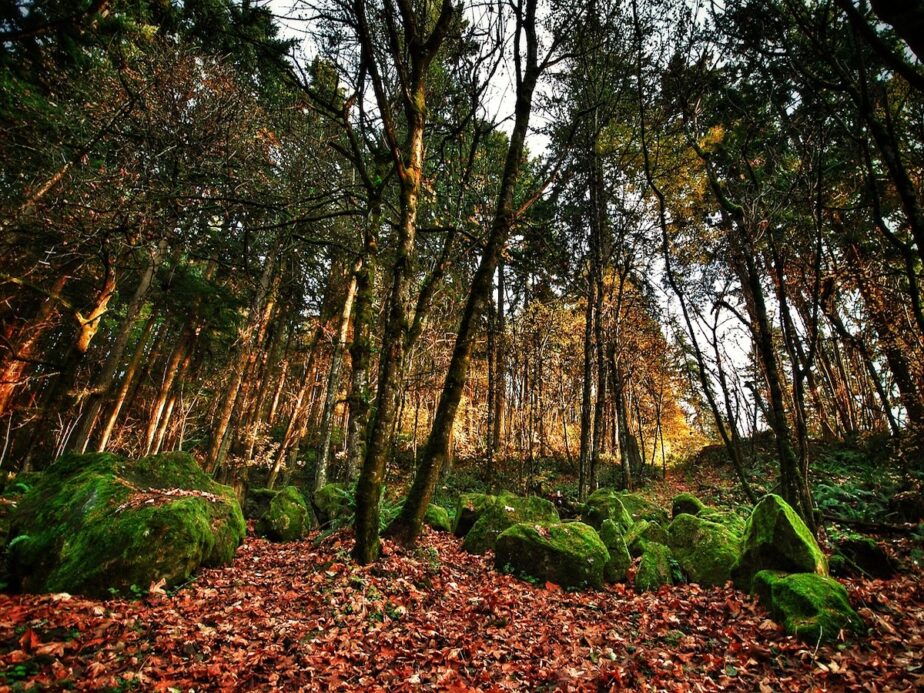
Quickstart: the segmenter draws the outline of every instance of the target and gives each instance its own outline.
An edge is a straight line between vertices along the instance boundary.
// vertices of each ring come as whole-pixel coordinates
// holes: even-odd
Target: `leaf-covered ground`
[[[457,538],[430,532],[415,551],[403,552],[386,543],[384,559],[374,566],[359,569],[348,560],[349,534],[340,532],[319,543],[274,544],[250,537],[230,568],[205,570],[196,581],[170,596],[156,589],[143,599],[100,602],[64,595],[0,596],[0,684],[16,687],[188,689],[443,690],[712,690],[722,688],[753,690],[915,690],[924,685],[924,594],[920,573],[889,580],[848,582],[852,599],[871,627],[870,636],[862,642],[815,649],[786,636],[748,596],[729,588],[704,589],[690,584],[640,596],[621,584],[602,592],[568,593],[552,585],[533,585],[493,572],[490,558],[474,557],[461,551]]]

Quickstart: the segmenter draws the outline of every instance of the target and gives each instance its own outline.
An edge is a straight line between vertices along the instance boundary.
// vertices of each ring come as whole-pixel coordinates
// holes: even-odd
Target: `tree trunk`
[[[321,423],[321,442],[320,451],[317,459],[312,491],[315,492],[327,483],[330,450],[334,415],[340,383],[340,374],[349,328],[352,309],[357,286],[357,274],[362,270],[362,265],[359,261],[351,272],[350,280],[342,308],[339,327],[332,351],[328,375],[324,406]]]
[[[509,144],[491,231],[474,276],[463,311],[453,351],[431,431],[413,482],[401,512],[389,528],[389,534],[405,545],[412,545],[420,534],[425,514],[441,471],[449,454],[451,435],[459,402],[466,382],[472,347],[478,323],[490,294],[493,280],[503,249],[514,223],[514,192],[519,175],[532,104],[533,94],[539,74],[536,55],[537,47],[535,32],[535,0],[529,0],[526,9],[525,30],[527,37],[527,65],[522,81],[518,84],[514,126]]]
[[[506,358],[506,328],[505,305],[505,268],[502,256],[498,263],[498,289],[496,309],[495,349],[494,368],[494,388],[492,444],[492,450],[500,452],[503,442],[503,428],[505,424],[506,384],[505,370]]]
[[[205,468],[208,473],[213,474],[221,467],[227,448],[226,438],[245,374],[252,357],[258,336],[265,327],[269,319],[268,313],[271,308],[270,290],[276,266],[276,248],[267,257],[256,293],[251,306],[246,323],[239,336],[239,350],[237,359],[232,365],[228,385],[222,407],[216,424],[212,431],[212,437],[206,461]]]
[[[144,326],[136,344],[135,349],[127,367],[123,380],[115,397],[105,424],[101,432],[99,441],[96,447],[97,452],[102,452],[106,450],[112,433],[128,394],[134,383],[137,372],[144,356],[145,348],[157,318],[157,313],[153,311]]]
[[[192,350],[198,331],[188,323],[183,330],[167,361],[160,387],[153,403],[145,433],[144,446],[144,455],[150,454],[155,442],[155,438],[161,422],[173,384],[179,372],[180,365],[188,352]]]
[[[38,310],[37,314],[19,330],[20,338],[17,343],[7,346],[8,351],[0,364],[0,418],[7,413],[14,394],[21,383],[26,368],[37,355],[37,347],[41,339],[54,323],[54,319],[60,303],[60,295],[70,278],[70,268],[66,268],[61,271]]]
[[[126,308],[125,317],[117,333],[104,364],[91,385],[88,397],[83,409],[81,423],[71,443],[71,447],[80,452],[85,452],[104,400],[108,396],[117,369],[121,362],[124,351],[130,337],[138,322],[138,316],[144,304],[156,270],[166,250],[166,241],[161,241],[158,247],[151,252],[147,265],[139,278],[135,291]]]

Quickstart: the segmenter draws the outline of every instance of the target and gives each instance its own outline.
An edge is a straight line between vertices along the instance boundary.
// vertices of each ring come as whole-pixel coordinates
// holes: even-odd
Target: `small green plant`
[[[427,564],[428,573],[435,574],[440,572],[442,564],[438,551],[430,546],[426,548],[419,548],[415,550],[415,556]]]
[[[30,539],[29,535],[23,534],[19,535],[9,542],[7,548],[10,549],[21,543],[24,543]]]

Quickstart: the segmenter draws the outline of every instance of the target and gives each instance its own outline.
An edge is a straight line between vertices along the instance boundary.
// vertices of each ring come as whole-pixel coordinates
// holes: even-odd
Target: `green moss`
[[[460,494],[456,504],[453,529],[454,534],[459,537],[464,537],[470,530],[487,506],[495,502],[496,497],[488,494],[472,492]]]
[[[615,521],[608,519],[603,522],[599,531],[599,535],[609,554],[609,560],[605,566],[604,575],[607,582],[619,582],[625,579],[628,569],[631,565],[632,559],[626,544],[621,528]]]
[[[304,537],[315,524],[312,512],[304,498],[297,488],[293,486],[287,486],[274,494],[265,513],[260,518],[257,524],[257,533],[271,540],[284,542],[296,541]]]
[[[830,574],[839,577],[848,577],[852,571],[849,561],[842,554],[834,554],[828,558],[829,568]]]
[[[462,547],[471,553],[482,554],[494,547],[497,537],[510,526],[521,522],[556,523],[560,520],[555,506],[548,500],[533,496],[523,498],[505,494],[486,504],[477,520],[465,536]]]
[[[645,520],[656,522],[663,526],[667,525],[670,519],[666,511],[658,505],[648,500],[639,494],[623,491],[618,493],[618,497],[634,521]]]
[[[707,509],[707,506],[692,493],[684,492],[674,497],[672,501],[672,517],[675,518],[681,514],[697,515],[701,511]]]
[[[702,519],[682,512],[674,520],[668,529],[668,545],[684,572],[692,582],[709,586],[724,585],[730,578],[732,569],[739,555],[738,539],[722,525]]]
[[[832,578],[812,573],[806,573],[785,575],[774,571],[761,571],[753,578],[754,588],[762,604],[768,609],[775,620],[783,625],[787,632],[811,644],[839,639],[840,631],[862,632],[864,625],[862,620],[850,606],[847,593],[843,586]]]
[[[495,567],[500,571],[509,572],[528,579],[551,582],[566,588],[602,587],[604,579],[604,569],[610,558],[606,547],[592,527],[579,522],[563,523],[518,523],[508,528],[497,538],[495,554]]]
[[[587,499],[582,514],[582,520],[587,524],[599,530],[605,520],[611,520],[621,527],[623,533],[632,526],[633,520],[621,501],[617,492],[610,489],[597,489]]]
[[[654,542],[648,542],[645,547],[635,577],[634,585],[637,592],[654,591],[664,585],[669,585],[673,584],[671,565],[672,556],[669,548],[662,544]]]
[[[445,508],[431,503],[427,508],[424,518],[424,523],[428,526],[437,531],[446,532],[452,531],[452,523],[448,512]]]
[[[317,515],[317,520],[321,526],[327,526],[336,520],[348,517],[352,512],[353,496],[351,486],[341,483],[329,483],[318,489],[313,498],[313,505]]]
[[[656,521],[640,520],[633,525],[625,535],[625,541],[631,555],[637,557],[643,554],[646,543],[653,542],[667,545],[668,541],[668,535],[666,530]]]
[[[112,590],[126,592],[134,585],[143,586],[162,578],[170,585],[185,581],[201,565],[218,565],[230,562],[247,529],[233,490],[212,482],[189,455],[174,453],[131,462],[111,454],[67,455],[50,466],[39,483],[25,496],[11,519],[12,539],[7,555],[13,584],[28,592],[63,591],[106,597]],[[202,495],[190,495],[189,491],[201,491]]]
[[[763,570],[777,570],[785,572],[828,574],[828,567],[825,557],[811,533],[799,516],[781,497],[771,494],[764,497],[755,507],[746,525],[739,558],[731,573],[736,585],[750,592],[754,575]]]
[[[746,526],[747,519],[737,512],[731,511],[721,511],[708,507],[699,512],[697,516],[703,519],[723,525],[727,529],[739,538],[743,536]]]
[[[897,566],[894,560],[879,543],[872,538],[861,534],[851,533],[837,539],[834,544],[844,564],[840,567],[846,571],[852,570],[855,572],[859,571],[875,578],[887,579],[895,575],[897,571]]]
[[[270,503],[277,494],[278,490],[263,488],[248,488],[246,492],[243,508],[245,518],[250,519],[258,520],[268,511]]]

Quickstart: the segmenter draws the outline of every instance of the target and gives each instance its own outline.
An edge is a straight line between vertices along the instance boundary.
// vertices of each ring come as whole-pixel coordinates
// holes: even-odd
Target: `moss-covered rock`
[[[628,569],[631,565],[632,559],[626,544],[622,529],[614,520],[608,519],[603,521],[599,533],[600,538],[606,547],[609,554],[609,559],[604,570],[604,577],[607,582],[620,582],[625,580]]]
[[[855,573],[855,570],[846,558],[840,554],[834,554],[828,557],[829,571],[830,575],[838,577],[849,577]]]
[[[851,533],[837,539],[834,544],[844,563],[841,567],[843,573],[855,572],[859,571],[875,578],[886,579],[893,577],[897,571],[898,566],[895,561],[886,551],[883,546],[878,543],[871,537],[859,534]]]
[[[505,494],[497,497],[485,505],[482,512],[463,540],[463,549],[471,553],[482,554],[494,548],[497,537],[510,526],[519,523],[558,523],[560,519],[554,505],[546,499],[534,496],[520,497]]]
[[[841,630],[860,633],[864,627],[863,621],[850,606],[847,593],[843,586],[832,578],[812,573],[783,574],[778,572],[765,570],[757,573],[754,578],[753,585],[760,601],[776,621],[783,625],[787,632],[811,644],[838,639]]]
[[[618,493],[618,497],[634,521],[645,520],[656,522],[663,526],[669,524],[670,519],[667,512],[657,504],[636,493],[623,491]]]
[[[489,494],[472,492],[460,494],[456,504],[452,530],[456,536],[463,537],[467,534],[487,506],[495,502],[496,497]]]
[[[738,538],[722,525],[708,521],[686,513],[680,513],[668,527],[668,545],[673,555],[691,582],[709,586],[724,585],[730,578],[732,569],[739,555]]]
[[[604,579],[604,569],[609,560],[607,549],[593,528],[581,522],[551,523],[516,523],[498,535],[495,551],[495,566],[499,571],[511,573],[529,579],[552,582],[565,588],[602,587]]]
[[[431,504],[427,508],[424,518],[424,523],[431,528],[437,531],[446,532],[452,531],[452,523],[448,511],[439,505]]]
[[[610,489],[596,489],[587,499],[583,508],[582,517],[583,522],[599,530],[605,520],[610,520],[616,523],[624,534],[632,526],[633,520],[623,504],[618,493]]]
[[[672,499],[672,517],[675,518],[681,514],[697,515],[700,511],[704,510],[708,507],[693,494],[688,492],[684,492],[679,494]]]
[[[742,537],[746,528],[747,518],[736,512],[732,511],[720,511],[710,507],[706,507],[699,512],[696,517],[723,525],[727,529],[738,537]]]
[[[751,591],[753,577],[762,570],[772,570],[790,573],[814,573],[820,575],[828,575],[828,568],[826,559],[810,531],[795,511],[779,496],[770,493],[757,504],[747,522],[741,546],[740,556],[732,571],[732,577],[739,588]]]
[[[625,535],[625,541],[629,551],[633,557],[641,556],[648,542],[654,542],[666,545],[668,542],[668,532],[656,521],[640,520],[633,525]]]
[[[335,520],[347,518],[353,511],[353,494],[352,489],[348,484],[340,483],[328,483],[315,492],[313,498],[313,505],[319,525],[323,527],[329,526]]]
[[[285,542],[297,541],[305,536],[315,525],[315,520],[312,512],[299,490],[293,486],[288,486],[274,493],[265,513],[259,518],[256,527],[257,533],[273,541]]]
[[[277,494],[278,490],[263,488],[248,488],[246,492],[242,508],[244,515],[246,519],[259,520],[269,509],[270,504]]]
[[[672,555],[669,548],[662,544],[654,542],[648,542],[645,547],[635,576],[634,585],[637,592],[654,591],[665,585],[673,584],[671,564]]]
[[[165,580],[168,586],[186,581],[201,565],[212,566],[230,563],[247,529],[234,491],[211,480],[187,453],[170,453],[132,461],[110,454],[65,455],[49,467],[35,487],[25,494],[12,516],[8,560],[12,587],[31,592],[68,592],[97,596],[128,592],[132,587],[145,588],[151,581]]]

